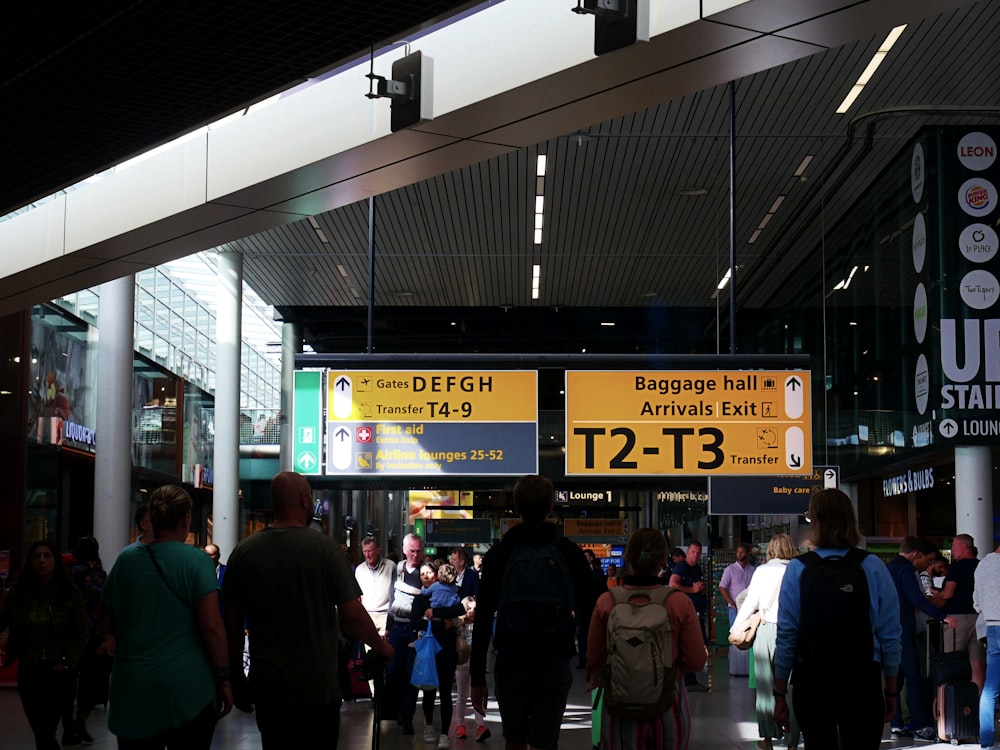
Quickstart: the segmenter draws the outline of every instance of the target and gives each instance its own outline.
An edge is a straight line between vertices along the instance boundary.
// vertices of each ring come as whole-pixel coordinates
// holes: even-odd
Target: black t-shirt
[[[686,561],[682,561],[675,564],[672,571],[672,575],[678,575],[681,580],[681,585],[688,587],[692,586],[696,582],[703,580],[702,572],[699,565],[690,566]],[[697,612],[702,613],[707,612],[708,601],[707,596],[704,592],[693,594],[688,594],[694,605]]]
[[[945,610],[949,615],[966,614],[974,614],[976,611],[973,605],[973,593],[975,584],[974,575],[979,562],[976,558],[965,558],[960,560],[952,562],[945,578],[945,584],[952,581],[957,584],[954,594],[947,604]]]

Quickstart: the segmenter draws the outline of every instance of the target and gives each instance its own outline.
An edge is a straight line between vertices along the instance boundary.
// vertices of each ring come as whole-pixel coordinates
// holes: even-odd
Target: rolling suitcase
[[[751,649],[743,650],[730,645],[728,659],[730,676],[749,676],[749,664]]]
[[[977,685],[970,681],[960,681],[958,682],[946,682],[937,687],[934,703],[933,713],[937,723],[937,731],[939,739],[954,744],[979,741],[979,695]]]
[[[934,686],[933,716],[937,724],[937,733],[940,740],[954,744],[979,741],[979,689],[971,680],[971,668],[966,651],[944,652],[945,629],[936,623],[931,623],[928,629],[928,653],[929,669]],[[932,637],[936,642],[936,648],[931,648]],[[955,632],[951,631],[953,639],[958,637]]]

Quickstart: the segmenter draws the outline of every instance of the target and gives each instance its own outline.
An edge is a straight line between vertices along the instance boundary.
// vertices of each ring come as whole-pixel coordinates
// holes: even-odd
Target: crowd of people
[[[353,568],[339,542],[312,529],[313,493],[305,477],[285,471],[271,481],[274,523],[237,544],[224,565],[219,547],[189,545],[192,499],[178,486],[161,486],[135,513],[137,536],[105,573],[95,538],[82,536],[65,556],[46,540],[33,543],[0,611],[0,630],[9,627],[7,654],[18,659],[18,691],[37,748],[58,748],[57,730],[62,723],[62,746],[93,742],[86,723],[96,705],[108,705],[108,726],[122,748],[210,748],[217,721],[234,707],[254,713],[264,749],[314,744],[337,747],[341,701],[352,699],[343,682],[345,644],[363,644],[385,667],[385,684],[375,684],[383,717],[411,736],[420,699],[424,741],[448,750],[453,740],[486,741],[490,672],[507,750],[556,748],[571,686],[573,656],[594,696],[595,745],[608,749],[653,748],[687,750],[694,732],[688,694],[710,690],[697,679],[709,656],[709,595],[697,540],[671,550],[663,533],[646,527],[630,535],[623,555],[605,572],[592,550],[583,550],[547,522],[556,496],[551,481],[541,476],[522,477],[514,487],[514,505],[522,520],[483,556],[457,547],[445,561],[425,555],[422,537],[411,533],[402,538],[400,561],[384,557],[375,537],[362,539],[362,561]],[[978,687],[981,747],[994,746],[994,708],[1000,686],[1000,547],[981,561],[969,535],[954,536],[949,562],[930,541],[907,536],[889,563],[865,551],[850,498],[838,489],[815,492],[810,501],[805,554],[786,533],[771,537],[757,566],[752,545],[740,544],[718,583],[732,632],[757,622],[752,648],[759,750],[783,739],[789,749],[877,748],[888,722],[892,738],[936,739],[926,661],[931,632],[943,631],[940,650],[966,652],[971,681]],[[433,682],[414,673],[420,639],[432,639]]]

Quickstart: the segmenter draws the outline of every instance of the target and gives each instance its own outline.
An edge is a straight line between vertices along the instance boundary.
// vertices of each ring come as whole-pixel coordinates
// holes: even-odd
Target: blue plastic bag
[[[423,690],[437,689],[439,685],[435,656],[442,648],[431,632],[431,624],[429,620],[426,631],[412,645],[416,650],[416,656],[411,677],[411,684]]]

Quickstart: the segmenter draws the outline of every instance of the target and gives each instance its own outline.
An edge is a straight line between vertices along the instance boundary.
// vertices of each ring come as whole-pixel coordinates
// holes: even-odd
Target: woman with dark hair
[[[0,630],[10,626],[8,653],[18,659],[18,689],[25,714],[33,732],[36,750],[57,750],[56,730],[62,710],[67,701],[72,701],[78,660],[87,642],[89,630],[82,596],[70,580],[57,549],[49,541],[37,541],[29,548],[24,566],[0,611]]]
[[[606,700],[601,709],[601,746],[621,750],[634,750],[638,748],[661,748],[665,750],[687,750],[690,741],[691,719],[689,702],[683,679],[684,672],[696,672],[703,668],[708,655],[703,639],[697,613],[689,597],[679,594],[671,596],[676,591],[668,588],[663,603],[669,619],[673,674],[676,678],[673,703],[663,713],[650,718],[627,718],[609,713]],[[666,563],[667,547],[663,534],[655,528],[643,528],[634,532],[628,541],[625,552],[626,573],[620,585],[600,595],[594,608],[589,628],[587,648],[587,674],[590,687],[596,688],[602,679],[608,659],[608,625],[611,612],[617,600],[648,602],[665,590],[659,574]]]
[[[232,700],[225,634],[220,614],[218,583],[211,558],[198,548],[185,544],[191,523],[191,498],[181,487],[167,485],[154,491],[149,498],[153,537],[147,544],[123,549],[109,575],[102,596],[102,623],[106,635],[105,648],[115,656],[111,682],[109,728],[117,737],[120,750],[176,748],[209,750],[217,720],[231,710]]]
[[[91,630],[88,643],[79,660],[75,718],[71,696],[63,716],[63,724],[67,735],[74,735],[83,743],[92,743],[93,739],[87,730],[86,721],[96,704],[107,704],[111,663],[111,657],[97,653],[104,640],[104,635],[99,626],[101,596],[107,577],[99,555],[99,544],[93,536],[83,536],[78,539],[73,549],[74,564],[68,570],[71,579],[83,596]]]

